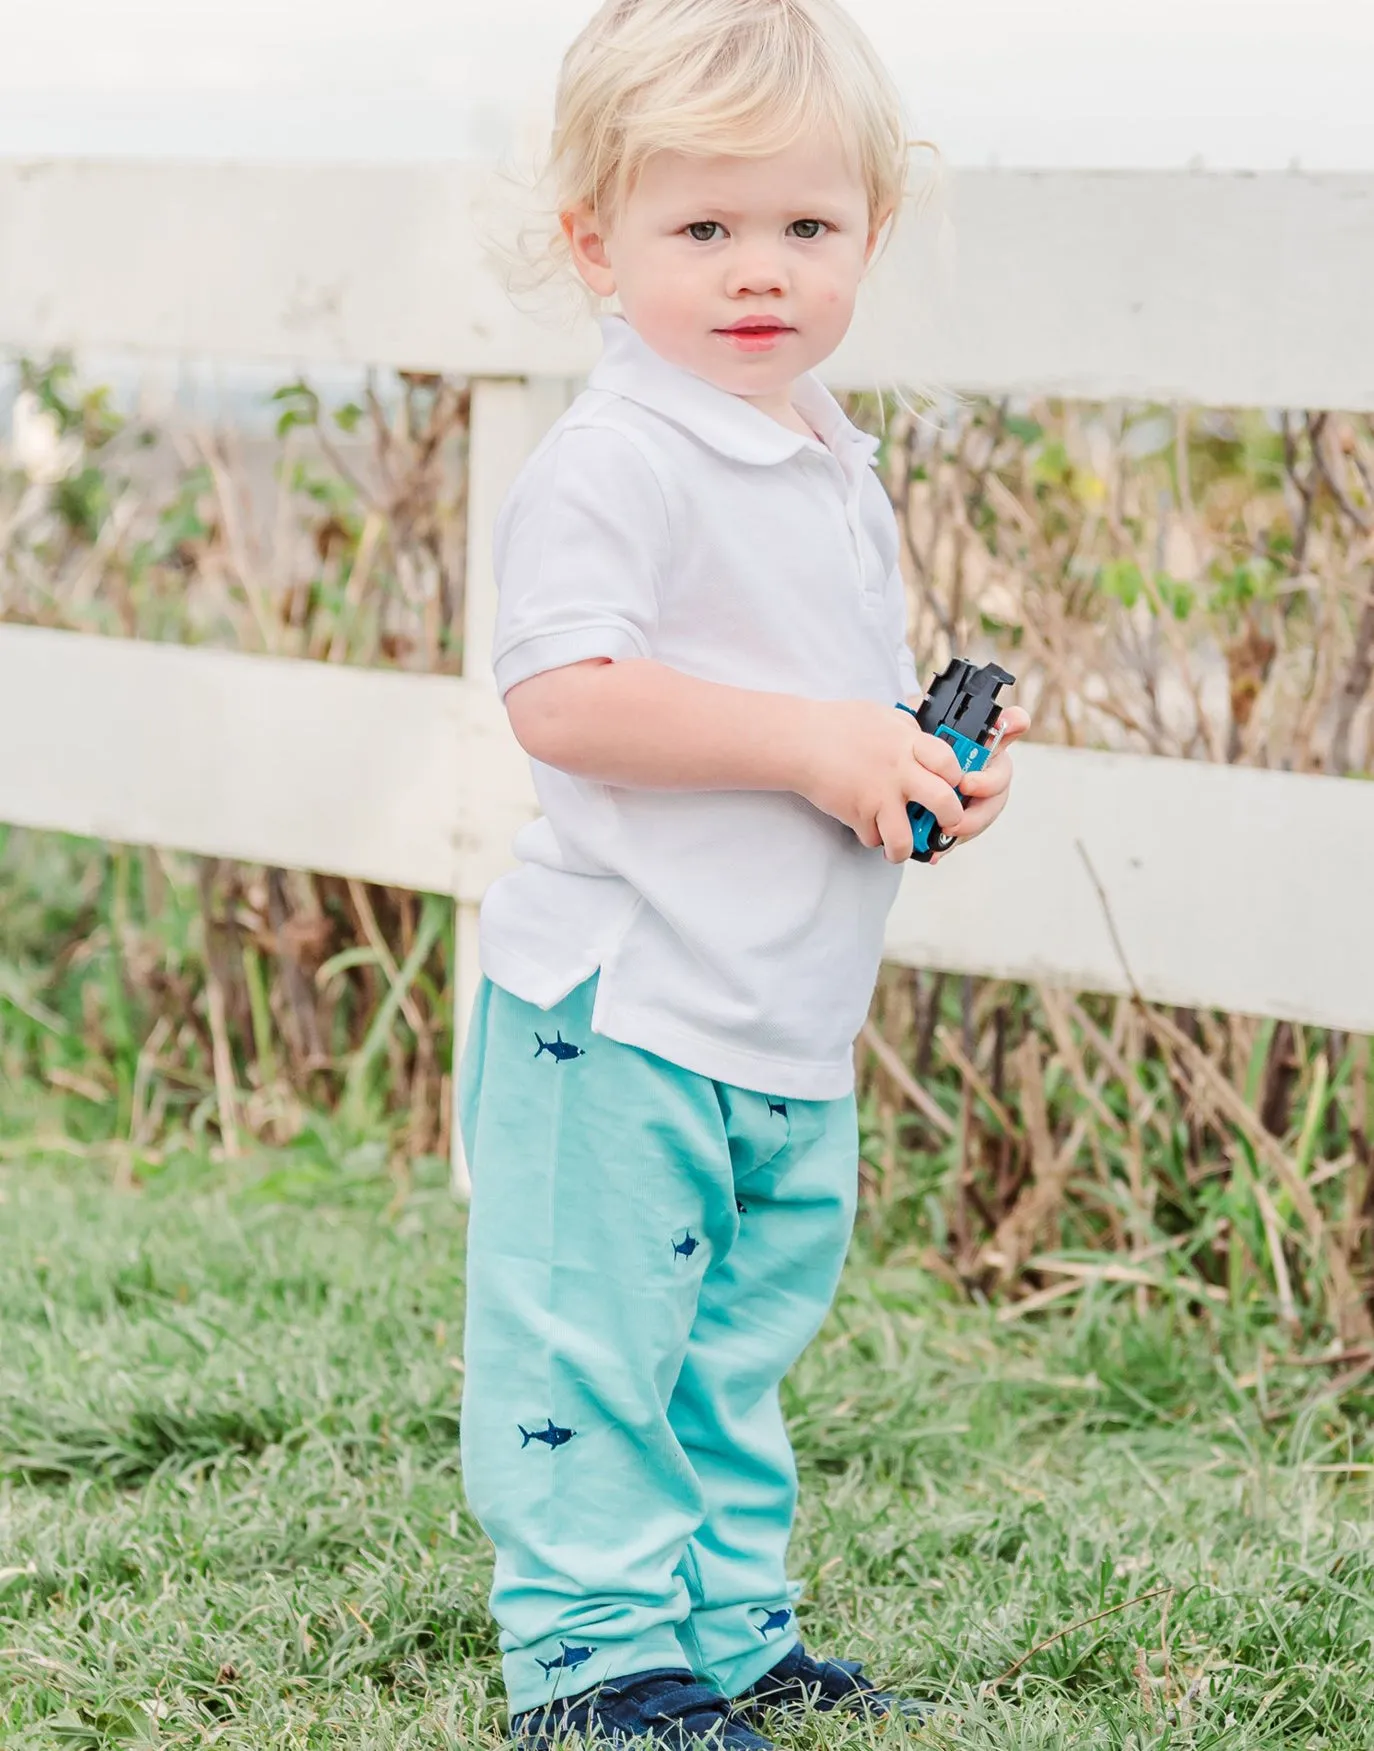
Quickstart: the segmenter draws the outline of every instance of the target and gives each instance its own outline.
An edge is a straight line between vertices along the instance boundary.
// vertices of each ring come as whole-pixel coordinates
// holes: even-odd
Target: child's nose
[[[733,295],[760,295],[783,292],[787,287],[783,265],[775,251],[756,248],[738,252],[730,264],[728,271],[729,292]]]

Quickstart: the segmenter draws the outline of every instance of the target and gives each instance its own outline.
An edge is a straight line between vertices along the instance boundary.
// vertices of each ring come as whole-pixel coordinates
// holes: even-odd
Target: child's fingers
[[[920,764],[913,762],[904,785],[905,797],[929,809],[946,832],[952,830],[962,817],[963,807],[952,785]],[[956,768],[956,779],[962,779]]]
[[[1013,767],[1009,756],[999,752],[987,765],[978,771],[966,774],[960,779],[959,790],[968,797],[984,798],[1000,794],[1010,787],[1013,774]]]
[[[962,842],[980,835],[998,818],[1008,799],[1008,793],[1004,790],[993,796],[980,799],[966,808],[961,822],[950,831]]]
[[[1017,706],[1008,706],[1003,710],[999,723],[1002,733],[1002,744],[1005,745],[1018,739],[1026,734],[1031,725],[1029,714],[1022,708]]]
[[[904,862],[910,858],[913,848],[913,832],[904,799],[899,799],[894,803],[887,803],[878,811],[877,824],[887,861],[895,863]]]
[[[957,757],[949,742],[917,729],[914,749],[915,757],[921,766],[945,781],[951,787],[958,786],[963,775]]]

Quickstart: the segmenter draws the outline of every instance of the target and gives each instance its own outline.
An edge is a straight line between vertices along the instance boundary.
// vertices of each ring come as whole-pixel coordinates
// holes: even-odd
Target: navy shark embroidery
[[[689,1259],[701,1243],[693,1236],[689,1229],[682,1242],[672,1242],[674,1255]]]
[[[537,1058],[547,1051],[556,1062],[572,1060],[585,1054],[583,1049],[561,1040],[561,1029],[553,1042],[546,1041],[536,1032],[537,1049],[534,1055]]]
[[[768,1098],[768,1110],[770,1116],[777,1115],[788,1118],[788,1109],[785,1101],[778,1101]]]
[[[575,1430],[557,1426],[548,1418],[546,1428],[542,1430],[527,1430],[521,1425],[516,1425],[522,1436],[522,1451],[532,1441],[542,1442],[552,1451],[568,1442],[577,1434]]]
[[[746,1205],[742,1201],[737,1198],[736,1203],[737,1212],[741,1217],[748,1213]]]
[[[792,1613],[789,1607],[767,1612],[763,1623],[755,1626],[762,1637],[766,1637],[774,1631],[782,1629],[791,1620]]]
[[[589,1646],[577,1646],[571,1647],[565,1642],[559,1642],[563,1651],[560,1657],[547,1661],[536,1658],[536,1662],[547,1674],[557,1670],[574,1670],[591,1658],[594,1649]]]

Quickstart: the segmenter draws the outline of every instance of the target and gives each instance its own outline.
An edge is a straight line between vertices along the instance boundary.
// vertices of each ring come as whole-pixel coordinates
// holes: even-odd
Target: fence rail
[[[535,810],[528,769],[491,688],[479,681],[405,675],[22,628],[0,628],[0,820],[317,870],[450,894],[470,908],[509,861],[511,835]],[[1167,1003],[1208,1005],[1374,1033],[1374,933],[1368,925],[1374,855],[1374,784],[1146,757],[1029,746],[1018,751],[1017,797],[995,834],[931,868],[910,867],[889,925],[886,951],[896,962],[1113,992],[1130,991]]]
[[[589,324],[559,331],[521,318],[483,258],[482,232],[494,207],[489,177],[470,169],[307,169],[74,163],[0,164],[0,346],[236,356],[302,368],[337,361],[442,369],[472,375],[464,680],[399,675],[0,626],[0,820],[451,892],[458,899],[456,1033],[460,1041],[477,972],[476,907],[532,805],[528,774],[493,694],[485,662],[494,605],[490,542],[497,507],[513,475],[596,352]],[[826,373],[837,388],[918,381],[976,390],[1185,399],[1208,403],[1373,409],[1374,175],[961,172],[951,205],[958,266],[947,279],[949,227],[903,228],[867,290],[859,322]],[[1032,746],[1022,751],[1015,803],[993,838],[906,878],[888,927],[887,950],[897,961],[1208,1005],[1374,1033],[1374,784]]]
[[[1374,324],[1369,323],[1368,288],[1374,280],[1374,174],[960,171],[950,179],[946,227],[928,219],[901,226],[871,282],[856,326],[828,369],[835,384],[941,383],[967,391],[1176,398],[1214,405],[1374,408]],[[485,376],[564,377],[583,373],[597,352],[590,324],[559,328],[522,317],[487,260],[487,239],[501,234],[502,192],[490,173],[470,166],[307,168],[76,162],[0,163],[0,346],[136,349],[315,364],[377,362]]]

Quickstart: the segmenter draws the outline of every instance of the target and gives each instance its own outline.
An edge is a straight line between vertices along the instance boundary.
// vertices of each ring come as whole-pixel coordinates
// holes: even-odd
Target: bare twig
[[[1284,1256],[1280,1221],[1271,1197],[1262,1182],[1256,1179],[1254,1185],[1256,1202],[1260,1210],[1265,1236],[1273,1270],[1281,1320],[1292,1330],[1298,1323],[1291,1281]]]
[[[1135,1003],[1143,1007],[1143,999],[1125,952],[1105,889],[1082,841],[1075,839],[1075,845],[1098,897],[1111,940],[1130,995]]]
[[[264,593],[232,481],[212,436],[203,433],[197,440],[200,457],[211,475],[232,565],[249,606],[263,651],[271,653],[277,649],[278,639],[276,618]]]
[[[1328,771],[1338,775],[1346,773],[1350,766],[1350,735],[1356,714],[1374,680],[1374,568],[1366,573],[1368,592],[1355,634],[1354,650],[1338,695],[1327,765]]]
[[[236,1159],[240,1154],[236,1091],[223,988],[212,966],[207,966],[206,985],[208,1018],[212,1041],[212,1056],[221,1136],[226,1157]]]
[[[1367,533],[1374,532],[1374,515],[1362,509],[1351,500],[1337,477],[1337,470],[1326,456],[1324,442],[1326,420],[1312,440],[1314,464],[1322,479],[1341,510],[1358,528]]]
[[[1067,1182],[1087,1124],[1081,1115],[1065,1144],[1056,1150],[1045,1102],[1044,1067],[1036,1035],[1028,1034],[1015,1055],[1026,1133],[1031,1154],[1031,1178],[999,1224],[981,1259],[1004,1280],[1017,1275],[1036,1241],[1062,1203]]]
[[[399,978],[399,968],[381,931],[364,884],[352,878],[348,878],[347,888],[366,939],[377,958],[389,985],[395,986]],[[426,1031],[425,1023],[412,993],[407,989],[400,1000],[401,1011],[412,1031],[418,1035]]]
[[[1009,1136],[1017,1136],[1019,1128],[1012,1116],[950,1030],[942,1024],[936,1031],[936,1040],[949,1060],[989,1109],[1002,1131]]]
[[[956,1129],[956,1124],[914,1078],[894,1049],[870,1022],[866,1021],[860,1035],[863,1044],[871,1051],[887,1074],[916,1109],[943,1135],[952,1136]]]
[[[1204,1284],[1181,1277],[1172,1279],[1160,1278],[1128,1265],[1074,1261],[1036,1255],[1026,1261],[1027,1268],[1055,1275],[1061,1275],[1087,1282],[1102,1281],[1147,1288],[1162,1292],[1174,1290],[1196,1301],[1225,1301],[1228,1292],[1218,1285]]]
[[[1097,1613],[1068,1625],[1036,1644],[997,1677],[983,1687],[989,1692],[994,1691],[1018,1672],[1023,1665],[1037,1654],[1066,1636],[1134,1606],[1173,1592],[1173,1586],[1161,1586],[1105,1609]]]

